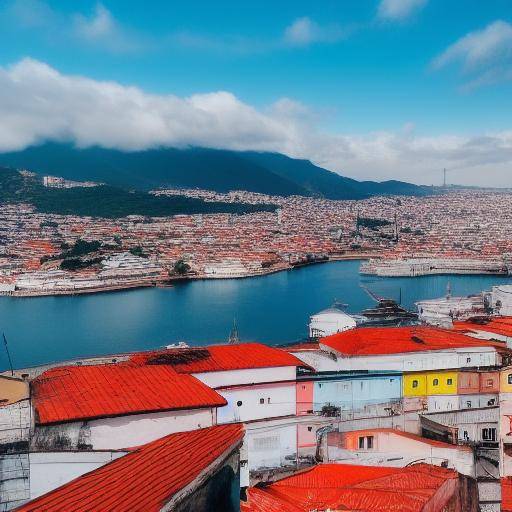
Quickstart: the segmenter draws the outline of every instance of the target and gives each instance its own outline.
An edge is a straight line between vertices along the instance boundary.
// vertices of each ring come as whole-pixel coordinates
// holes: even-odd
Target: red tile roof
[[[455,330],[464,332],[471,331],[482,331],[507,336],[512,336],[512,317],[489,317],[491,318],[479,319],[470,319],[466,321],[453,322],[453,327]]]
[[[71,366],[54,368],[43,373],[32,382],[32,397],[36,413],[36,421],[40,424],[45,424],[159,411],[216,407],[226,405],[226,400],[216,392],[192,376],[178,374],[166,366],[134,367],[120,364],[114,365]]]
[[[431,327],[417,326],[418,327],[372,328],[358,328],[346,331],[322,338],[320,344],[333,349],[342,354],[349,356],[358,356],[379,355],[452,349],[457,348],[482,347],[492,347],[504,349],[503,344],[477,340],[460,333],[449,330]]]
[[[512,512],[512,477],[506,477],[501,479],[501,512]]]
[[[166,349],[157,351],[135,354],[130,359],[131,363],[153,365],[170,365],[177,373],[197,373],[246,369],[290,366],[307,367],[304,363],[294,356],[282,350],[258,343],[243,343],[231,345],[215,345],[202,347],[180,348]]]
[[[419,464],[403,468],[359,466],[336,464],[323,464],[306,471],[279,481],[261,489],[251,488],[247,491],[248,501],[242,505],[242,512],[284,511],[289,512],[308,512],[312,510],[327,510],[388,511],[393,510],[409,512],[419,512],[425,510],[428,505],[430,510],[441,510],[457,491],[458,475],[455,471],[425,464]],[[266,498],[266,509],[260,506]]]
[[[170,435],[152,442],[139,448],[133,452],[76,479],[16,509],[25,512],[33,511],[56,512],[70,511],[77,512],[127,512],[142,511],[147,512],[158,511],[182,489],[192,483],[204,470],[208,468],[220,457],[228,455],[241,444],[244,433],[243,426],[239,424],[230,424]]]

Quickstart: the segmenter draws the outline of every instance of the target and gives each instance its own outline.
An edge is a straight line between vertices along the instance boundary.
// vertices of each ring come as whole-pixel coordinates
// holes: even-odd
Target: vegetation
[[[137,256],[143,258],[148,258],[148,256],[147,254],[143,252],[143,250],[141,246],[137,246],[135,247],[130,249],[129,251],[132,255]]]
[[[392,223],[391,222],[385,219],[371,218],[360,217],[358,220],[358,226],[363,227],[369,228],[370,229],[375,230],[380,227],[389,225]]]
[[[63,270],[67,270],[71,271],[83,269],[101,263],[102,258],[98,257],[100,258],[96,258],[84,260],[80,258],[73,258],[65,259],[61,262],[60,267]]]
[[[173,267],[173,270],[174,274],[183,275],[187,274],[190,270],[190,265],[189,265],[182,259],[176,261]]]
[[[67,189],[48,188],[44,187],[39,178],[22,176],[18,171],[12,169],[0,168],[0,202],[25,202],[33,204],[38,211],[44,213],[111,218],[116,218],[132,215],[155,217],[183,214],[197,214],[222,213],[243,214],[264,211],[275,211],[278,206],[269,204],[260,204],[256,205],[241,203],[208,202],[198,199],[181,196],[156,196],[142,191],[130,191],[111,186],[83,187]]]
[[[98,241],[87,241],[82,239],[78,239],[71,248],[70,248],[64,253],[62,253],[60,257],[65,258],[70,258],[82,256],[95,252],[101,247],[101,243]]]

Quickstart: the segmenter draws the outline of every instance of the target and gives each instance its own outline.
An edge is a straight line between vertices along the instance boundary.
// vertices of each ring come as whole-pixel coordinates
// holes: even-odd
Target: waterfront
[[[180,341],[198,345],[226,341],[235,316],[241,339],[273,344],[301,339],[307,335],[308,316],[330,305],[336,299],[349,304],[348,311],[357,312],[374,303],[360,285],[368,286],[373,292],[398,299],[401,287],[403,304],[410,307],[415,300],[439,297],[445,293],[447,281],[451,282],[453,295],[464,295],[488,289],[494,284],[511,282],[510,278],[495,276],[430,276],[411,278],[383,278],[358,275],[359,261],[341,261],[305,267],[255,278],[222,280],[203,280],[180,283],[171,288],[150,288],[92,295],[25,298],[0,297],[0,330],[6,333],[15,367],[22,367],[71,358],[146,349]],[[0,351],[0,369],[8,368],[5,353]]]

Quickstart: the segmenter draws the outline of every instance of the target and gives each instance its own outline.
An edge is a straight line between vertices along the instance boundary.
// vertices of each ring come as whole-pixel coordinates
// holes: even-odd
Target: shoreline
[[[257,273],[249,273],[241,275],[221,275],[217,276],[207,275],[195,275],[175,276],[159,280],[131,282],[122,284],[76,289],[50,290],[16,290],[5,293],[0,292],[0,298],[3,297],[20,299],[44,297],[59,296],[70,296],[117,292],[134,289],[147,288],[172,288],[176,283],[202,280],[206,281],[215,280],[244,279],[261,277],[284,271],[289,271],[313,265],[342,261],[365,260],[380,258],[380,255],[373,253],[350,253],[352,254],[330,256],[327,260],[322,260],[305,262],[294,265],[287,264],[277,265],[271,268],[265,269]]]

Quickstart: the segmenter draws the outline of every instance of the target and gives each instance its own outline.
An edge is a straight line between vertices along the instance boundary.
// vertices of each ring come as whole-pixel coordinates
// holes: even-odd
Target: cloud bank
[[[358,179],[401,179],[424,184],[441,183],[443,167],[449,168],[452,182],[487,185],[512,186],[512,131],[474,136],[441,135],[434,137],[415,136],[412,125],[399,132],[385,132],[357,135],[325,132],[319,124],[319,119],[305,105],[283,98],[264,109],[257,109],[228,92],[221,91],[184,97],[149,94],[139,88],[62,74],[44,63],[30,59],[25,59],[9,67],[0,69],[0,152],[12,151],[49,140],[71,142],[80,147],[95,145],[129,151],[164,146],[180,147],[195,146],[241,150],[278,151],[293,157],[306,158],[327,168]]]

